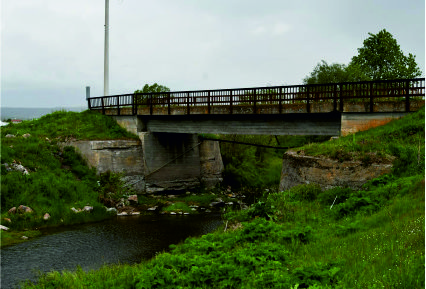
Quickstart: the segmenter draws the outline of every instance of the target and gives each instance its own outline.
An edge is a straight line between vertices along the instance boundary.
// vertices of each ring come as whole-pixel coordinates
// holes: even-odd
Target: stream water
[[[176,244],[191,236],[199,236],[210,232],[217,228],[222,222],[220,215],[212,214],[208,215],[179,215],[169,216],[165,215],[120,217],[97,223],[85,224],[68,227],[43,230],[43,236],[34,239],[26,242],[1,249],[1,289],[18,287],[19,282],[27,279],[35,280],[38,272],[60,271],[65,269],[74,270],[78,264],[84,270],[99,269],[103,264],[134,263],[151,258],[157,253],[168,249],[169,244]]]

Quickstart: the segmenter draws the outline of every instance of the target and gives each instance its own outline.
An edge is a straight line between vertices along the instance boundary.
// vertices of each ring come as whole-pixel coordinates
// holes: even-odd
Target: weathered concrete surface
[[[223,115],[165,115],[139,116],[143,124],[143,128],[150,132],[167,132],[190,133],[226,134],[267,135],[339,135],[341,117],[339,112],[335,113],[290,114],[272,114],[268,115],[264,114],[248,115],[241,114]]]
[[[104,173],[108,171],[119,173],[122,173],[125,184],[136,192],[141,193],[145,191],[144,171],[144,163],[141,142],[137,140],[101,140],[96,141],[76,141],[63,144],[73,146],[85,158],[89,166],[97,168],[97,173]]]
[[[284,154],[280,185],[280,191],[287,190],[297,185],[314,183],[319,185],[323,190],[335,187],[349,187],[356,190],[361,188],[367,181],[378,177],[383,174],[391,172],[392,164],[373,164],[365,166],[359,161],[347,161],[341,162],[327,158],[299,155],[294,151],[289,151]]]
[[[218,143],[210,141],[199,142],[197,135],[191,134],[145,133],[139,133],[140,141],[132,140],[75,141],[63,144],[73,146],[86,160],[89,166],[96,168],[98,173],[103,173],[109,171],[123,174],[122,179],[128,187],[137,193],[152,193],[167,190],[181,190],[193,188],[202,184],[208,187],[213,187],[222,181],[223,164]]]
[[[167,190],[181,190],[194,187],[200,185],[201,174],[200,163],[199,143],[197,135],[193,134],[157,133],[138,133],[142,142],[143,150],[146,186],[146,191],[150,193]]]
[[[384,125],[395,119],[398,119],[405,116],[410,113],[399,112],[391,113],[393,112],[383,113],[377,112],[375,113],[343,113],[342,116],[341,131],[341,135],[344,136],[355,133],[360,131],[364,131],[378,126]]]
[[[211,188],[215,186],[223,180],[222,175],[224,168],[220,151],[220,147],[219,142],[213,141],[208,141],[204,140],[200,145],[199,149],[200,153],[201,179],[201,184],[208,188]]]

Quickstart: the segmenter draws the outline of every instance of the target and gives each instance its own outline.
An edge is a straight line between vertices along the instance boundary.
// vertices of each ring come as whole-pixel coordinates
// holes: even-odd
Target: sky
[[[131,93],[147,84],[156,83],[167,86],[173,91],[302,84],[303,80],[322,59],[330,63],[348,64],[370,33],[375,34],[384,29],[391,33],[397,41],[405,55],[414,54],[424,77],[425,65],[425,0],[402,1],[398,0],[307,0],[301,1],[271,0],[109,0],[110,11],[109,40],[109,95]],[[86,86],[91,86],[91,97],[103,96],[104,66],[104,40],[105,0],[1,0],[1,31],[1,107],[65,107],[86,106]]]

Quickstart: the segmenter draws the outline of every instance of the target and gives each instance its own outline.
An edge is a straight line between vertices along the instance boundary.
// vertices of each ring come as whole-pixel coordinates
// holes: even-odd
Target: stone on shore
[[[17,210],[18,210],[19,213],[32,213],[33,211],[30,207],[22,205],[20,205]]]
[[[0,230],[5,230],[5,231],[9,230],[9,228],[3,225],[0,225]]]

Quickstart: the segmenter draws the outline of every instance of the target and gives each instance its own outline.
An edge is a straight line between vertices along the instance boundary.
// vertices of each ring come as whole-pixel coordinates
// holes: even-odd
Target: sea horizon
[[[57,111],[65,110],[66,111],[72,111],[79,112],[83,111],[87,109],[87,107],[83,106],[58,107],[3,107],[3,105],[0,109],[0,120],[4,121],[10,119],[30,120],[39,118],[47,114]]]

